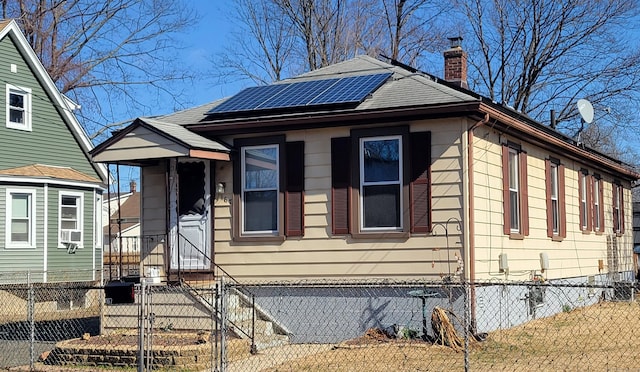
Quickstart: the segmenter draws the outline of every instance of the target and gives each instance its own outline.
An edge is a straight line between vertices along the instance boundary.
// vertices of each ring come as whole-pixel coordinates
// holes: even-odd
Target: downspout
[[[471,328],[475,333],[476,329],[476,304],[475,287],[474,283],[476,278],[475,273],[475,240],[472,238],[475,236],[474,215],[474,191],[473,148],[474,130],[480,126],[487,124],[490,118],[489,114],[485,113],[484,118],[471,126],[467,132],[468,182],[468,222],[467,235],[469,262],[465,266],[469,268],[469,272],[468,279],[470,283],[471,324]]]

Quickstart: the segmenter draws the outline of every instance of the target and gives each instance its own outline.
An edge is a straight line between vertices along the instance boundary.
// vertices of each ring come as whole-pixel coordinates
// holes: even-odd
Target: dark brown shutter
[[[350,212],[350,198],[351,160],[351,153],[350,149],[351,137],[343,137],[341,138],[332,138],[331,143],[331,205],[332,227],[332,234],[337,235],[349,234],[350,230],[349,214]]]
[[[527,153],[523,151],[519,153],[520,165],[520,182],[521,188],[520,192],[521,196],[521,231],[522,235],[527,236],[529,235],[529,226],[528,203],[528,182],[527,159]]]
[[[599,232],[603,232],[605,231],[604,212],[604,182],[600,179],[598,179],[599,185],[599,200],[600,202],[599,207],[600,223]]]
[[[509,146],[505,143],[502,147],[502,165],[503,187],[503,215],[504,219],[503,226],[503,233],[506,235],[510,235],[511,231],[510,201],[509,182],[509,166],[508,162],[509,154]]]
[[[566,238],[566,214],[565,191],[565,166],[561,164],[558,167],[558,175],[559,180],[558,184],[559,192],[558,198],[559,208],[559,234],[561,238]]]
[[[552,193],[551,170],[551,163],[550,159],[545,159],[545,173],[546,195],[546,200],[547,222],[547,237],[553,237],[553,207],[551,197],[552,199]]]
[[[286,180],[285,205],[285,236],[304,236],[304,174],[304,141],[297,142],[286,142],[285,164]]]
[[[411,233],[422,233],[431,231],[430,204],[430,175],[431,153],[431,132],[410,133],[410,212]]]

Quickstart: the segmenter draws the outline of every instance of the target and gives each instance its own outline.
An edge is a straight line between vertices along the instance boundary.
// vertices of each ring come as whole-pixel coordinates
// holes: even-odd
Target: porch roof
[[[135,165],[140,165],[156,159],[176,157],[189,157],[229,161],[231,148],[224,144],[207,138],[188,130],[182,126],[174,123],[170,123],[156,119],[143,117],[137,119],[131,124],[123,129],[90,152],[95,162],[116,163]]]

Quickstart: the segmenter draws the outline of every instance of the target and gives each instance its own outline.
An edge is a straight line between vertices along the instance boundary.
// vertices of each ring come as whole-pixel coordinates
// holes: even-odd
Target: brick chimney
[[[467,79],[467,53],[461,48],[462,36],[449,38],[450,42],[450,48],[444,52],[444,79],[461,87],[468,88]]]
[[[135,180],[131,180],[130,183],[130,191],[131,193],[135,193],[136,191],[136,187],[137,185]]]

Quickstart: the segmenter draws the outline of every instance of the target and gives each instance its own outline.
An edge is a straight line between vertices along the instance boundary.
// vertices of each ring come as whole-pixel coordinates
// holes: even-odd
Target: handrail
[[[250,353],[253,354],[257,353],[255,342],[255,320],[256,315],[255,306],[255,295],[245,288],[240,292],[251,297],[251,305],[252,309],[251,316],[251,330],[246,332],[240,327],[232,321],[228,320],[234,329],[238,330],[251,339]],[[190,245],[191,249],[202,255],[205,260],[209,262],[212,267],[220,271],[233,282],[237,286],[234,288],[244,287],[233,277],[218,265],[214,263],[212,259],[203,251],[186,237],[182,233],[178,232],[178,242],[184,239],[184,241]],[[200,294],[196,288],[184,281],[180,280],[179,283],[188,287],[192,293],[193,293],[202,301],[209,305],[213,309],[217,308]],[[178,265],[178,278],[182,279],[180,265]],[[180,253],[180,243],[178,243],[178,253]],[[218,310],[216,314],[222,316],[221,312]]]

